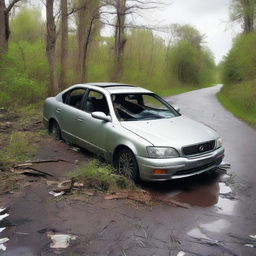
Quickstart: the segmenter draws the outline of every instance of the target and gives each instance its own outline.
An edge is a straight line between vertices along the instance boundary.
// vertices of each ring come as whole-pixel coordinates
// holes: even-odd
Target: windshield
[[[152,120],[166,118],[170,118],[175,117],[181,115],[176,111],[166,102],[161,98],[154,94],[138,93],[134,94],[128,93],[126,94],[112,94],[112,100],[114,108],[117,118],[121,121],[125,121],[148,120]]]

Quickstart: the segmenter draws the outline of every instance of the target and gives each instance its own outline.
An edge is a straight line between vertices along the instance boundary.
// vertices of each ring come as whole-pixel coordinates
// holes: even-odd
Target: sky
[[[205,38],[206,46],[208,46],[214,54],[217,65],[228,52],[232,46],[232,40],[241,30],[241,26],[238,24],[231,24],[229,20],[229,9],[231,1],[232,0],[165,0],[164,1],[170,3],[162,8],[157,8],[150,10],[144,11],[143,18],[138,18],[136,22],[143,24],[160,25],[166,25],[175,23],[184,24],[190,24],[199,30],[201,34],[205,34]],[[158,35],[165,37],[166,36],[162,32]]]

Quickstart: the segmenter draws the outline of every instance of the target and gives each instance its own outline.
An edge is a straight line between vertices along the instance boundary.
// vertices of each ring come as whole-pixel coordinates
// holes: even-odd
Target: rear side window
[[[68,105],[72,106],[76,108],[81,109],[82,105],[83,97],[85,95],[86,91],[86,89],[82,89],[78,88],[68,92],[65,96],[64,94],[64,103]]]

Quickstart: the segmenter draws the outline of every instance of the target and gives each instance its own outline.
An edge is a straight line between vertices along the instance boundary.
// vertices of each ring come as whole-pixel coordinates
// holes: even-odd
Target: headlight
[[[147,151],[149,155],[149,157],[154,158],[172,158],[179,157],[179,154],[176,149],[169,147],[147,147]]]
[[[216,148],[220,148],[222,145],[222,139],[220,138],[219,137],[216,141]]]

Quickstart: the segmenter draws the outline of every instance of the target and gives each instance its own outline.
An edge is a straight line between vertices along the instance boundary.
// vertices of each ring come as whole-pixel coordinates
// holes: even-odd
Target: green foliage
[[[246,121],[252,125],[256,127],[256,89],[255,84],[256,86],[256,80],[252,80],[252,81],[245,82],[238,84],[234,86],[224,86],[218,96],[219,99],[226,108],[239,118],[240,118]]]
[[[15,42],[24,41],[30,42],[31,43],[43,38],[45,33],[44,23],[41,16],[41,11],[36,9],[22,8],[18,13],[10,22],[11,36],[11,40]]]
[[[93,160],[86,164],[80,166],[75,170],[68,174],[68,176],[73,177],[78,181],[84,183],[87,188],[91,188],[103,191],[115,191],[121,189],[134,189],[135,185],[127,178],[116,174],[114,169],[111,166],[101,163],[97,160]]]
[[[225,84],[233,84],[254,79],[256,78],[256,33],[251,33],[244,35],[239,35],[235,41],[233,46],[231,50],[224,61],[222,75],[222,79]]]
[[[176,25],[173,29],[174,44],[171,44],[168,50],[168,68],[169,78],[175,80],[179,83],[183,84],[200,85],[206,85],[211,84],[215,82],[215,67],[214,58],[210,50],[202,46],[204,36],[200,34],[197,30],[189,25],[179,26],[181,25]]]
[[[36,152],[37,148],[35,145],[30,143],[29,140],[28,136],[24,133],[20,132],[15,132],[10,136],[10,140],[8,145],[2,149],[0,151],[0,167],[7,167],[16,163],[20,162],[24,162],[25,160],[29,160]]]

